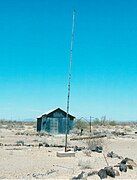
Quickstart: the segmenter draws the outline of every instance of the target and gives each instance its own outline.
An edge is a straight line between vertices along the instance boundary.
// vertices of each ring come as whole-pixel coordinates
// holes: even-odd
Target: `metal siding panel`
[[[37,119],[37,132],[40,131],[41,131],[41,123],[42,119]]]
[[[59,110],[55,112],[50,114],[51,115],[47,117],[46,115],[44,118],[44,115],[41,119],[41,121],[37,121],[37,129],[38,129],[49,132],[50,133],[55,133],[52,131],[56,131],[56,133],[58,133],[65,134],[66,130],[66,117],[64,113],[65,112],[62,112]],[[72,119],[71,121],[69,117],[68,124],[68,132],[69,134],[69,130],[72,129],[73,125],[73,121]],[[56,126],[58,127],[54,127],[54,123],[53,122],[56,117],[58,119],[58,123],[55,123],[55,126],[58,125]]]
[[[42,128],[41,128],[43,131],[50,132],[50,122],[48,118],[44,117],[42,119]]]
[[[59,118],[50,118],[50,132],[54,134],[58,134],[58,128],[59,120],[58,122]]]

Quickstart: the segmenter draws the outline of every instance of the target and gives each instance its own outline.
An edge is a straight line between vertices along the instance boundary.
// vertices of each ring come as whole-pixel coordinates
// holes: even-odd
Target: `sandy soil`
[[[53,145],[54,144],[59,145],[64,143],[64,135],[60,135],[52,136],[41,137],[34,135],[15,135],[17,132],[22,131],[13,128],[9,130],[1,127],[0,132],[0,143],[3,143],[3,146],[0,146],[0,179],[37,179],[35,178],[44,179],[70,179],[75,176],[76,176],[83,171],[88,173],[94,170],[99,170],[107,166],[106,162],[102,153],[106,156],[108,152],[113,151],[117,154],[121,156],[131,158],[137,163],[137,135],[126,137],[120,137],[104,138],[103,143],[103,153],[91,152],[90,157],[83,152],[86,150],[76,152],[75,157],[57,157],[57,151],[63,151],[65,148],[51,147],[38,147],[39,142],[46,142]],[[114,179],[137,179],[137,166],[132,170],[128,169],[127,173],[123,172],[120,172],[120,176],[118,176]],[[69,146],[73,146],[77,144],[79,146],[86,147],[88,143],[84,140],[80,141],[68,141]],[[117,158],[107,158],[107,163],[111,166],[115,165],[121,161]],[[23,140],[26,145],[34,145],[34,147],[24,146],[14,146],[19,140]],[[97,174],[93,176],[86,178],[88,179],[100,179]],[[33,129],[29,128],[28,131],[34,131]],[[26,129],[22,130],[26,132]],[[69,135],[69,138],[73,136]],[[111,177],[107,179],[112,179]]]

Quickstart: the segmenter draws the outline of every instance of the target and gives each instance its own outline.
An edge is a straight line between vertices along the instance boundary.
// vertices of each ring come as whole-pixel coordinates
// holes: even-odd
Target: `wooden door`
[[[58,134],[58,118],[51,118],[50,121],[50,133],[54,134]]]

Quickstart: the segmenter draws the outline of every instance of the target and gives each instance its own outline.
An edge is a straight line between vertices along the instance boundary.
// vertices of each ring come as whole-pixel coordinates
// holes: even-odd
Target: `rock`
[[[114,172],[113,167],[109,166],[111,167],[105,167],[104,170],[106,171],[107,175],[111,177],[115,177],[115,170]]]
[[[26,144],[27,148],[28,147],[32,146],[30,144]]]
[[[90,172],[86,175],[88,176],[92,176],[98,174],[98,171],[92,171],[94,172]]]
[[[118,170],[114,169],[115,175],[116,176],[120,176],[120,174]]]
[[[39,148],[43,146],[43,143],[39,143],[38,147],[39,145]]]
[[[124,159],[120,162],[122,164],[126,164],[127,162],[126,158]]]
[[[82,149],[81,147],[75,146],[74,148],[74,152],[79,151],[83,150]]]
[[[123,172],[127,172],[127,165],[123,163],[120,163],[119,168],[120,171]]]
[[[125,158],[126,160],[126,164],[130,165],[134,167],[137,167],[137,165],[134,161],[133,159]]]
[[[96,146],[93,146],[91,149],[91,151],[96,151]]]
[[[53,169],[52,169],[48,171],[47,171],[46,175],[53,174],[51,173],[57,172]]]
[[[3,143],[0,143],[0,146],[3,146]]]
[[[128,168],[132,170],[133,170],[133,166],[131,165],[127,165]]]
[[[46,147],[50,147],[48,143],[44,143],[45,148]]]
[[[113,151],[112,151],[108,153],[107,156],[108,157],[114,158],[113,157]]]
[[[102,153],[103,149],[103,147],[101,146],[95,146],[93,147],[92,147],[91,151],[96,151],[94,152]]]
[[[102,146],[97,146],[96,148],[96,152],[101,153],[102,153],[103,149]]]
[[[107,174],[106,170],[102,169],[98,172],[98,177],[99,175],[100,179],[104,179],[107,178]]]
[[[84,177],[84,173],[86,172],[82,171],[79,175],[72,178],[72,180],[81,179]]]
[[[134,159],[126,158],[121,161],[122,164],[126,164],[130,165],[134,167],[137,167],[137,164],[132,160]]]
[[[107,157],[115,158],[122,159],[123,157],[116,154],[112,151],[111,152],[107,154]]]
[[[110,166],[108,167],[104,167],[106,168],[102,169],[98,172],[98,176],[102,179],[107,178],[107,176],[109,176],[115,178],[116,175],[119,176],[119,172],[117,170],[113,169],[114,168]]]

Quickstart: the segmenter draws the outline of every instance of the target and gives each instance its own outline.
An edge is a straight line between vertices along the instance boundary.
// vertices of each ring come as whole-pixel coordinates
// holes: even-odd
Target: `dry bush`
[[[91,151],[90,150],[86,150],[82,152],[86,155],[86,156],[91,157]]]
[[[115,126],[119,123],[113,120],[107,120],[105,116],[104,115],[101,119],[95,118],[92,123],[92,125],[97,126],[95,125],[105,126],[109,126],[107,125],[114,126]]]
[[[92,166],[93,162],[92,162],[88,159],[80,159],[78,163],[78,166],[80,166],[82,170],[83,169],[92,169],[93,167]]]
[[[87,149],[91,150],[95,148],[97,146],[103,146],[103,139],[99,138],[97,139],[92,139],[87,141]]]
[[[124,129],[125,132],[132,132],[132,128],[129,126],[125,126]]]
[[[85,121],[81,119],[77,119],[75,122],[74,128],[79,129],[86,129],[88,126],[88,122]]]

